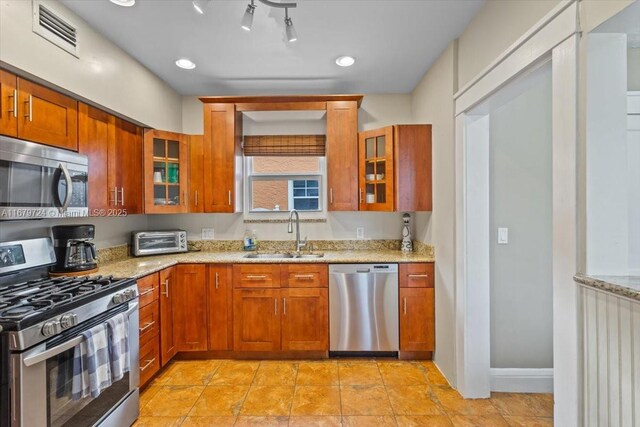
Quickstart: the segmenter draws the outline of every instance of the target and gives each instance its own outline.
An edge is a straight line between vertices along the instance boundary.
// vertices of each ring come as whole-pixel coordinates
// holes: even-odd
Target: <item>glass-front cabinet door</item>
[[[171,132],[147,129],[145,133],[144,146],[145,213],[176,213],[188,211],[187,191],[188,175],[188,149],[187,140],[184,135]]]
[[[379,211],[394,211],[394,178],[393,143],[393,126],[359,133],[359,204],[360,210]]]

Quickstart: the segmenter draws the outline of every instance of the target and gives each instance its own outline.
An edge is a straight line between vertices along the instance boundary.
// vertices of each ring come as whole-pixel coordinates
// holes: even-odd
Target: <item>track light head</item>
[[[288,15],[288,9],[285,9],[285,30],[287,39],[289,42],[293,42],[297,40],[298,38],[297,33],[293,25],[292,20]]]
[[[245,12],[241,21],[241,28],[247,31],[251,31],[253,21],[254,13],[256,7],[254,3],[254,0],[251,0],[251,3],[247,5],[247,8]]]

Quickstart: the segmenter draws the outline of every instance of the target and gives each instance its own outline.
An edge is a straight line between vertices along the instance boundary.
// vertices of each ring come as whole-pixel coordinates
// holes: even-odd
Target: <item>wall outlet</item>
[[[356,230],[356,238],[359,239],[364,239],[364,227],[357,227]]]
[[[214,228],[202,228],[201,230],[201,234],[202,240],[214,240],[215,238]]]
[[[508,244],[508,228],[498,228],[498,244]]]

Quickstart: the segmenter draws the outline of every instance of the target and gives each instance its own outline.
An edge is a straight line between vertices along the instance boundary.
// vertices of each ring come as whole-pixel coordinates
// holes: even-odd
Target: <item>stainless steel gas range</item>
[[[34,239],[0,244],[0,426],[130,426],[139,414],[138,294],[135,281],[131,279],[117,279],[99,276],[85,277],[47,277],[48,266],[55,262],[50,239]],[[114,381],[95,398],[91,394],[81,398],[72,394],[74,348],[83,340],[83,333],[121,313],[128,319],[129,369],[120,380]]]

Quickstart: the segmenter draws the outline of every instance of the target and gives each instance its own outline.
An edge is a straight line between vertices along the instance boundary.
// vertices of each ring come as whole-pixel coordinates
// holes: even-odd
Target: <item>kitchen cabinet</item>
[[[358,101],[327,101],[326,106],[326,159],[328,194],[328,211],[358,211],[358,206],[358,180],[358,148],[357,117]]]
[[[207,296],[208,306],[208,328],[209,350],[231,350],[233,347],[233,327],[232,284],[231,280],[232,270],[230,265],[225,265],[211,264],[208,268],[208,292]]]
[[[207,276],[205,264],[181,264],[175,267],[175,278],[171,290],[174,343],[176,352],[187,351],[205,351],[208,347],[208,330],[207,293]]]
[[[159,284],[160,288],[160,353],[161,366],[163,367],[176,355],[176,348],[173,317],[173,307],[174,301],[173,288],[175,284],[176,276],[176,267],[170,267],[161,271],[159,276],[160,282]]]
[[[153,129],[145,129],[144,134],[144,199],[145,213],[183,213],[188,211],[187,195],[188,181],[189,148],[186,135]]]
[[[0,133],[39,143],[76,151],[78,150],[78,121],[77,101],[60,93],[16,76],[6,71],[0,70],[0,90],[1,96]]]
[[[115,193],[115,204],[126,211],[127,215],[144,213],[143,198],[143,128],[116,117],[115,122],[115,141],[109,153],[110,163],[113,158],[113,193]]]
[[[242,135],[242,114],[236,110],[235,104],[212,103],[204,105],[204,157],[206,161],[203,169],[205,182],[210,184],[204,187],[204,212],[211,212],[232,213],[241,211],[242,201],[242,181],[243,161],[241,145]]]
[[[328,288],[288,288],[280,290],[280,295],[282,299],[281,334],[281,349],[285,351],[310,351],[315,350],[320,351],[328,349]]]
[[[358,194],[359,208],[363,211],[398,211],[403,212],[428,211],[432,210],[432,186],[431,125],[396,125],[379,129],[362,132],[358,135],[359,142],[358,146],[359,164],[358,181],[359,185]]]
[[[189,150],[189,195],[188,199],[189,205],[189,212],[196,213],[200,213],[204,212],[204,166],[205,162],[204,153],[204,142],[203,135],[187,135]]]
[[[279,306],[280,293],[279,289],[233,289],[233,311],[234,351],[274,351],[280,349],[280,321]]]
[[[435,303],[433,269],[433,263],[418,263],[416,264],[400,264],[399,268],[400,340],[400,350],[411,352],[433,352],[435,348]]]
[[[139,299],[139,346],[140,386],[144,386],[160,369],[160,347],[159,334],[160,318],[159,320],[160,311],[158,298],[159,278],[159,273],[154,273],[137,280]]]

